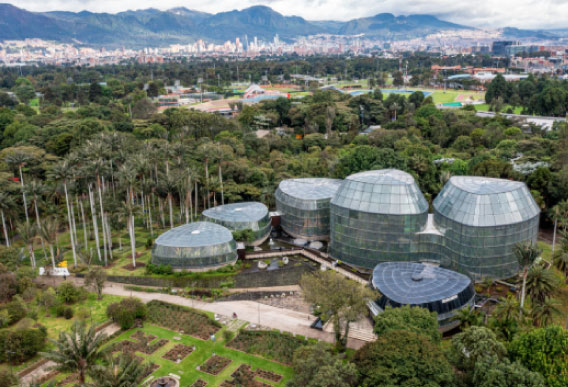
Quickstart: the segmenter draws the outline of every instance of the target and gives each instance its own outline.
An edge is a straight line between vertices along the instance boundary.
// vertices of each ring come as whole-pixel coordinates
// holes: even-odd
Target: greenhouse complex
[[[451,327],[460,323],[451,318],[462,308],[470,308],[474,305],[475,290],[472,281],[468,276],[449,270],[427,264],[406,262],[385,262],[377,265],[373,271],[371,282],[373,287],[379,291],[381,295],[379,299],[371,303],[371,312],[375,315],[382,312],[387,306],[398,307],[405,305],[424,307],[432,312],[436,312],[439,324],[442,329]]]
[[[482,177],[452,177],[433,202],[433,213],[429,213],[429,205],[412,176],[403,171],[388,169],[362,172],[349,176],[343,181],[324,179],[292,179],[281,182],[276,194],[277,209],[282,215],[282,229],[292,236],[309,239],[329,239],[329,257],[364,270],[372,270],[380,262],[431,262],[468,275],[476,280],[508,278],[518,273],[519,268],[512,247],[519,242],[536,242],[539,223],[540,210],[525,184],[520,182]]]
[[[275,195],[277,211],[281,214],[281,226],[284,231],[295,238],[302,238],[308,240],[325,240],[329,239],[329,220],[330,214],[329,209],[330,201],[341,184],[341,180],[322,178],[304,178],[302,179],[291,179],[282,181],[276,191]]]
[[[193,222],[170,230],[159,236],[155,242],[152,252],[152,263],[158,265],[170,265],[173,269],[209,270],[235,263],[237,259],[236,243],[230,230],[223,226],[209,222]]]
[[[233,232],[243,230],[251,230],[254,235],[253,240],[247,241],[247,245],[255,246],[260,244],[266,240],[270,234],[271,230],[271,219],[269,215],[268,209],[264,204],[257,202],[243,202],[224,205],[219,206],[208,209],[203,212],[203,218],[208,221],[216,223],[226,227]]]

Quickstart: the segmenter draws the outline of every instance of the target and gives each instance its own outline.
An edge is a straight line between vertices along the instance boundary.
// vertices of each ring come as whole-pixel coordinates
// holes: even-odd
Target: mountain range
[[[132,47],[163,46],[175,43],[189,43],[199,39],[216,42],[222,42],[246,35],[250,38],[254,36],[264,40],[272,40],[277,33],[282,41],[290,41],[297,37],[322,33],[342,35],[352,35],[363,34],[367,37],[394,40],[419,37],[444,30],[457,29],[472,29],[472,27],[447,22],[430,15],[418,15],[398,16],[388,13],[382,13],[371,17],[359,18],[344,22],[336,21],[309,21],[297,16],[285,16],[265,6],[254,6],[246,9],[212,14],[196,11],[181,7],[165,10],[149,9],[123,12],[115,14],[104,13],[55,11],[51,12],[31,12],[9,4],[0,4],[0,40],[21,40],[27,38],[35,38],[93,46],[105,46],[110,47],[125,46]],[[525,31],[516,30],[515,33],[527,35]]]

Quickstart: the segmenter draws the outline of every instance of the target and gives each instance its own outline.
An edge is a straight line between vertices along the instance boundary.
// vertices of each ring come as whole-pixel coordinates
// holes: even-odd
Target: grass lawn
[[[514,114],[521,114],[522,112],[522,107],[518,106],[513,108],[512,106],[508,105],[504,105],[502,109],[501,108],[501,113],[506,113],[509,108],[511,108],[512,109]],[[476,110],[479,111],[489,111],[490,106],[488,105],[490,104],[481,104],[477,105],[474,105]]]
[[[135,356],[139,356],[150,362],[161,366],[152,375],[156,377],[165,376],[172,373],[180,376],[180,386],[191,386],[198,378],[207,382],[209,386],[219,386],[222,382],[231,378],[231,374],[242,364],[248,364],[255,370],[259,368],[282,375],[282,380],[278,383],[262,379],[264,383],[276,386],[285,386],[292,376],[292,369],[282,364],[264,359],[260,357],[227,348],[221,334],[223,329],[217,333],[215,342],[210,340],[204,341],[191,336],[185,335],[153,325],[145,324],[144,328],[126,331],[107,345],[126,340],[136,340],[130,337],[138,331],[142,331],[147,335],[153,335],[157,337],[154,342],[160,339],[170,340],[167,344],[149,355],[137,351]],[[233,360],[230,364],[217,375],[212,375],[195,369],[206,361],[214,354]],[[161,357],[178,344],[197,347],[196,349],[179,363],[162,358]],[[62,380],[67,375],[58,375],[57,380]],[[173,340],[177,336],[182,340]]]

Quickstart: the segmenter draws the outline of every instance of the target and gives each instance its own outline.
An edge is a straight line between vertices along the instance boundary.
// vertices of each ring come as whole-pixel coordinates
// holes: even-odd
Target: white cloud
[[[390,12],[396,15],[421,13],[435,15],[445,20],[478,27],[497,27],[512,26],[522,28],[568,28],[566,17],[568,13],[568,0],[478,0],[474,2],[468,1],[444,0],[266,0],[221,0],[206,2],[191,0],[162,0],[158,2],[149,0],[9,0],[13,5],[34,11],[48,11],[57,10],[105,12],[114,13],[130,9],[156,8],[166,9],[178,6],[213,13],[245,8],[253,5],[264,4],[285,15],[298,15],[310,20],[348,20],[353,18],[369,16],[382,12]]]

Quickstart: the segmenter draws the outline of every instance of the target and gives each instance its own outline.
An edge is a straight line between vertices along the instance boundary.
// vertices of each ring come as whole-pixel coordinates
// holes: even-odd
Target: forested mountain
[[[210,14],[179,7],[164,11],[153,9],[130,11],[113,14],[87,12],[55,12],[37,13],[24,10],[9,4],[0,4],[0,40],[37,38],[67,42],[73,41],[91,45],[108,45],[151,46],[175,43],[191,42],[200,39],[219,42],[245,36],[256,36],[261,39],[270,40],[277,34],[284,40],[290,40],[299,36],[321,33],[327,33],[347,35],[362,34],[369,36],[380,36],[395,39],[424,36],[431,33],[451,29],[465,29],[470,27],[450,23],[429,15],[396,16],[384,13],[371,17],[356,19],[347,22],[329,21],[309,21],[297,16],[285,16],[265,6],[255,6],[241,10]]]

